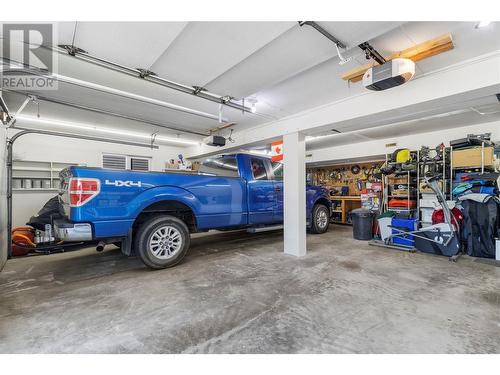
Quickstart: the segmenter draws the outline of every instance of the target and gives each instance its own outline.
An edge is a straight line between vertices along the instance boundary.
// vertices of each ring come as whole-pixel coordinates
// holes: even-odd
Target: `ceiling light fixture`
[[[479,21],[476,25],[475,27],[476,29],[481,28],[488,26],[491,22],[492,21]]]
[[[51,119],[40,119],[36,117],[30,116],[18,115],[17,121],[46,125],[58,126],[83,130],[119,135],[135,138],[140,138],[150,140],[151,136],[150,134],[131,132],[110,128],[104,128],[96,127],[90,124],[70,122]],[[200,142],[192,140],[160,136],[156,136],[155,140],[187,145],[198,145]]]

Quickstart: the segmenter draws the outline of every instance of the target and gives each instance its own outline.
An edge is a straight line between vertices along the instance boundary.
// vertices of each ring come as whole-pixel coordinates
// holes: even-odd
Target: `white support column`
[[[305,137],[302,133],[295,132],[295,133],[284,135],[283,139],[284,163],[284,253],[297,256],[304,256],[306,253],[306,196],[305,153]]]
[[[0,272],[7,260],[8,253],[7,240],[8,235],[7,226],[7,197],[6,195],[7,185],[6,150],[7,152],[6,141],[7,131],[5,126],[0,121]]]

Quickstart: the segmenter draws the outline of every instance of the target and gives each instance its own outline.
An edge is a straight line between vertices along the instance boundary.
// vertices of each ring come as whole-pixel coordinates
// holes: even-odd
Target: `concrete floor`
[[[500,267],[463,256],[455,265],[446,258],[374,247],[352,239],[350,227],[332,226],[332,230],[324,235],[308,236],[309,255],[299,259],[282,254],[282,232],[254,234],[235,232],[196,236],[189,254],[183,263],[169,270],[148,271],[138,259],[124,257],[112,246],[101,254],[89,249],[70,253],[22,258],[9,261],[0,276],[0,353],[305,353],[500,353]]]

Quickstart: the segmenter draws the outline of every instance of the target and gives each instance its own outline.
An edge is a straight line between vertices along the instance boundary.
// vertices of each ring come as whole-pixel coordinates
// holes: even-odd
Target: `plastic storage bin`
[[[418,220],[416,219],[405,219],[393,218],[392,223],[393,228],[392,231],[393,234],[399,234],[399,237],[393,237],[392,240],[394,244],[399,245],[410,247],[414,247],[414,235],[409,235],[401,236],[401,231],[413,231],[417,230]]]

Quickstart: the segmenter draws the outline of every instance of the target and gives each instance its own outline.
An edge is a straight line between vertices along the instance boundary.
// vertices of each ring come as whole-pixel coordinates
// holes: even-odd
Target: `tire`
[[[313,208],[310,232],[314,234],[321,234],[327,232],[329,227],[330,217],[330,211],[326,205],[320,204],[316,204]]]
[[[143,223],[139,228],[134,239],[134,246],[137,253],[145,265],[153,269],[163,269],[177,265],[184,257],[190,245],[190,236],[188,228],[184,222],[177,218],[172,216],[155,216]]]

